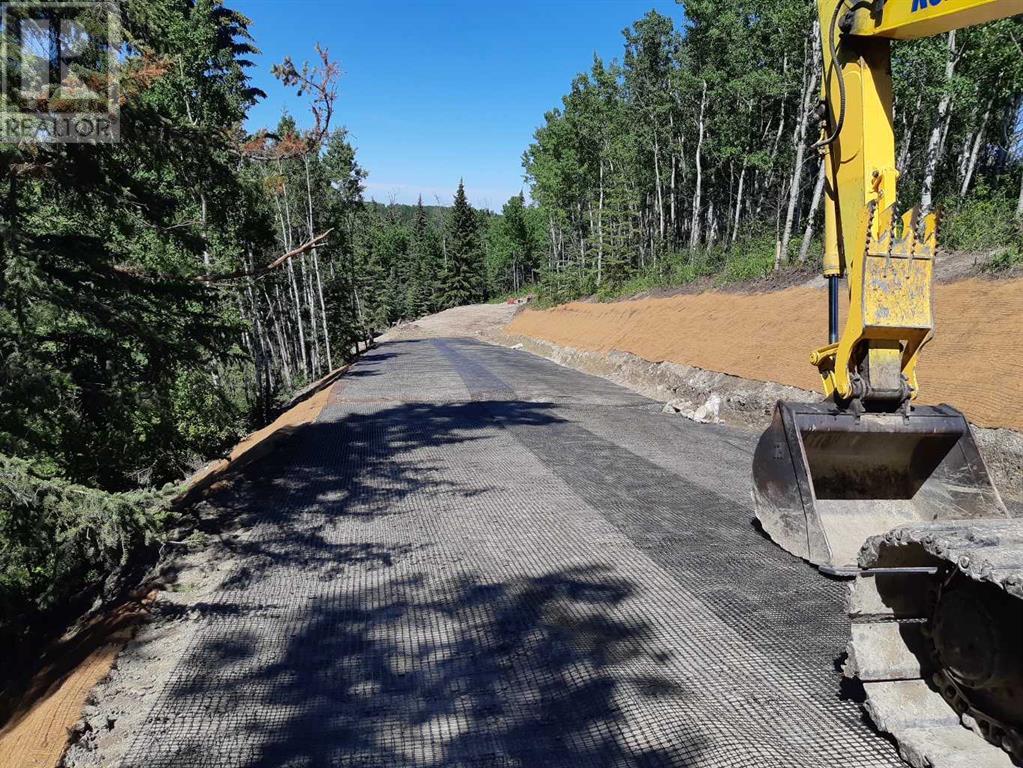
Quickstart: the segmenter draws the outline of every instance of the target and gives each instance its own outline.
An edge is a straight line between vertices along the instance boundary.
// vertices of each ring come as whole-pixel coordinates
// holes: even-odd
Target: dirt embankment
[[[755,380],[775,382],[804,389],[821,391],[816,371],[809,363],[809,351],[821,345],[826,333],[826,294],[820,287],[802,286],[774,292],[747,294],[717,292],[600,304],[576,302],[545,311],[528,310],[517,314],[505,331],[589,352],[626,352],[652,362],[670,362]],[[936,336],[922,354],[919,372],[923,403],[947,402],[961,409],[977,426],[1023,429],[1023,279],[996,280],[974,279],[935,285]]]

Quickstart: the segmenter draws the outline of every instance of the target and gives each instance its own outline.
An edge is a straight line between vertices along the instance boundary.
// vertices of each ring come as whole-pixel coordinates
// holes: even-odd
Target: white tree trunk
[[[1020,191],[1015,214],[1017,220],[1023,225],[1023,172],[1021,172],[1020,183]]]
[[[822,156],[820,163],[816,181],[801,245],[798,258],[799,263],[804,263],[808,257],[810,245],[812,239],[816,214],[820,204],[825,180],[825,163]]]
[[[200,193],[201,213],[201,224],[203,240],[204,241],[202,259],[203,257],[204,270],[206,275],[210,275],[211,262],[210,258],[208,234],[206,230],[207,222],[207,199],[204,191]]]
[[[702,162],[701,158],[705,129],[705,113],[707,86],[706,80],[703,80],[698,131],[698,140],[695,155],[695,171],[696,177],[692,211],[689,250],[693,253],[699,240],[700,232],[699,216],[700,212],[702,189]]]
[[[912,112],[912,116],[910,120],[905,123],[906,127],[903,133],[900,144],[896,167],[900,174],[904,174],[911,155],[912,138],[918,119],[922,103],[922,93],[918,95],[915,107]]]
[[[706,250],[710,250],[714,245],[717,238],[717,214],[714,201],[712,198],[708,207],[707,224]]]
[[[732,226],[732,230],[730,240],[732,244],[736,242],[743,202],[743,197],[747,166],[745,156],[744,158],[739,178]]]
[[[292,294],[292,298],[294,303],[294,313],[298,335],[298,344],[300,351],[302,372],[307,375],[309,369],[309,365],[305,341],[304,328],[304,323],[302,318],[301,303],[296,275],[292,259],[288,259],[288,269]]]
[[[804,90],[801,102],[801,112],[793,136],[793,141],[796,149],[785,221],[781,241],[781,260],[788,262],[788,252],[795,216],[796,209],[800,196],[807,130],[812,110],[814,95],[819,87],[820,71],[816,64],[818,59],[816,52],[819,48],[819,25],[815,22],[813,28],[809,53],[810,59],[807,76],[804,81]]]
[[[549,261],[549,266],[552,270],[556,269],[557,261],[557,242],[554,218],[552,213],[549,216],[549,230],[551,247]],[[444,266],[447,267],[446,248],[443,248],[444,256]]]
[[[658,229],[659,237],[663,240],[665,232],[665,220],[659,158],[659,142],[655,127],[654,132],[654,162],[656,193],[656,201],[658,212]]]
[[[959,157],[957,165],[956,177],[960,184],[965,177],[971,148],[978,132],[971,128],[964,137],[962,146],[959,152]],[[972,112],[968,125],[973,126],[974,122],[975,112]]]
[[[677,159],[673,152],[671,154],[670,194],[669,209],[670,215],[669,221],[672,235],[673,242],[677,236],[677,214],[676,210],[677,180]]]
[[[753,214],[753,219],[758,220],[767,196],[771,189],[775,175],[777,155],[785,120],[785,101],[781,100],[778,125],[771,145],[769,165],[769,170],[755,177],[758,181],[760,187],[755,208]]]
[[[776,219],[775,223],[776,243],[774,266],[775,271],[780,269],[782,255],[781,248],[781,216],[782,202],[788,192],[788,182],[783,182],[779,191],[776,209]]]
[[[311,354],[311,368],[314,373],[321,370],[321,362],[319,336],[317,330],[315,302],[313,296],[313,289],[312,280],[307,273],[307,259],[304,253],[300,258],[304,294],[310,325],[309,334],[313,343]]]
[[[960,197],[965,197],[967,193],[975,171],[977,160],[984,136],[987,124],[989,120],[993,102],[993,98],[989,100],[973,142],[960,190]]]
[[[288,352],[289,348],[279,321],[278,320],[279,313],[273,312],[273,303],[270,297],[264,289],[264,297],[270,312],[274,332],[277,337],[279,347],[281,351],[280,355],[281,359],[285,383],[289,390],[293,387],[293,380]],[[279,301],[277,306],[280,307]]]
[[[314,246],[312,250],[313,266],[320,307],[321,319],[327,363],[329,372],[334,370],[330,338],[320,270],[318,256],[318,249]],[[304,159],[306,185],[307,191],[307,224],[309,239],[315,238],[311,184],[308,155]]]
[[[939,103],[936,119],[931,131],[925,159],[925,170],[920,202],[921,218],[931,211],[933,203],[933,190],[935,173],[940,159],[940,153],[941,141],[947,126],[950,113],[951,95],[951,81],[954,75],[957,58],[955,45],[956,33],[954,30],[948,33],[948,50],[945,71],[945,87]]]

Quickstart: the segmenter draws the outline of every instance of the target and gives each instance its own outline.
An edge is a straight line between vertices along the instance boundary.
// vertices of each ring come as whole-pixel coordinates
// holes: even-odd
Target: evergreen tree
[[[196,279],[232,262],[247,243],[260,247],[265,228],[242,233],[231,223],[255,218],[239,208],[252,199],[239,176],[231,133],[259,94],[248,85],[244,55],[250,51],[246,18],[211,0],[183,3],[160,0],[151,4],[127,3],[123,9],[129,54],[124,61],[120,144],[8,144],[1,145],[0,262],[0,451],[19,454],[71,479],[115,490],[178,477],[190,461],[221,447],[242,427],[242,405],[222,384],[236,374],[242,326],[233,299]],[[175,60],[174,77],[159,62]]]
[[[429,229],[426,212],[420,195],[417,203],[413,225],[410,259],[411,264],[409,274],[407,302],[410,317],[421,317],[432,310],[434,290],[430,249]]]
[[[465,194],[464,183],[460,180],[447,226],[447,256],[440,289],[440,304],[443,309],[482,301],[484,297],[483,277],[484,273],[483,256],[479,232],[479,223],[476,211],[470,205]]]

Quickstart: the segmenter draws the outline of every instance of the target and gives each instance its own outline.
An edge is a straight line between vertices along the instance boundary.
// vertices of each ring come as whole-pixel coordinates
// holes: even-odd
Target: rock
[[[722,420],[720,419],[721,397],[716,393],[711,393],[706,402],[699,408],[695,412],[691,418],[695,421],[702,423],[718,423]]]
[[[702,405],[697,407],[689,400],[682,398],[673,399],[666,403],[662,409],[663,413],[682,416],[701,423],[720,423],[721,397],[716,393],[712,393]]]
[[[678,398],[666,402],[661,411],[667,414],[683,414],[690,418],[694,410],[691,402],[684,399]]]

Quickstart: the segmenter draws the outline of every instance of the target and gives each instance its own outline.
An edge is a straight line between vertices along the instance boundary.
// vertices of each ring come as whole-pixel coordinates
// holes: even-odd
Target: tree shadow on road
[[[242,766],[650,766],[691,764],[704,746],[675,720],[679,698],[692,696],[660,672],[666,658],[647,625],[620,608],[636,589],[601,566],[563,568],[541,575],[511,574],[487,577],[441,556],[439,568],[426,563],[441,547],[422,529],[396,544],[402,525],[389,528],[391,539],[353,542],[353,526],[371,525],[388,516],[445,514],[445,501],[489,493],[497,479],[452,471],[444,448],[491,439],[503,424],[543,426],[559,421],[550,404],[495,401],[482,403],[353,405],[339,418],[307,426],[286,447],[249,470],[248,480],[220,502],[235,509],[251,530],[232,545],[240,564],[196,615],[201,624],[130,749],[125,766],[237,765]]]
[[[299,611],[269,611],[240,627],[238,622],[213,626],[178,670],[163,699],[162,711],[176,713],[172,732],[160,731],[164,762],[140,743],[136,752],[150,766],[191,764],[181,755],[204,754],[206,760],[232,757],[231,764],[258,766],[370,765],[375,766],[507,765],[528,766],[650,766],[691,764],[703,746],[682,735],[667,704],[686,693],[656,671],[664,659],[644,622],[622,618],[616,609],[635,589],[598,567],[579,567],[539,576],[489,583],[469,574],[442,579],[417,572],[382,579],[364,578],[356,590],[329,592],[308,601]],[[208,730],[196,726],[209,718],[211,706],[221,713]]]
[[[228,587],[251,586],[255,578],[283,567],[344,569],[354,559],[376,557],[372,548],[355,551],[346,537],[344,520],[370,520],[407,513],[425,500],[442,507],[447,499],[480,496],[491,490],[485,477],[471,484],[454,480],[449,466],[441,464],[443,448],[493,439],[500,424],[543,426],[561,421],[550,404],[505,401],[482,404],[473,402],[445,403],[354,404],[338,418],[301,426],[288,443],[269,456],[247,468],[242,480],[213,500],[222,511],[218,519],[233,518],[235,528],[248,530],[247,536],[225,544],[244,560],[242,567],[228,579]]]

